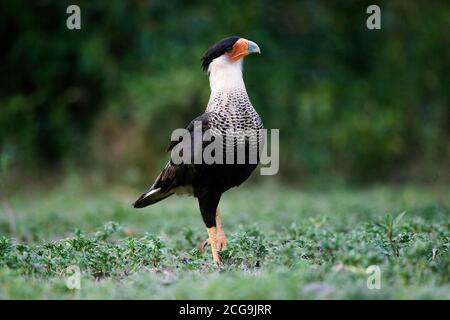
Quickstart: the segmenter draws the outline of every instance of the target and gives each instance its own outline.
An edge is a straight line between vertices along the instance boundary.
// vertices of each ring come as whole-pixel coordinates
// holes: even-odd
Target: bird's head
[[[259,46],[255,43],[249,40],[236,36],[232,36],[221,40],[216,43],[206,51],[202,58],[202,66],[205,71],[210,71],[211,65],[218,64],[224,65],[228,64],[231,65],[242,62],[242,58],[250,54],[255,53],[261,53]]]
[[[204,70],[208,72],[211,88],[213,90],[225,90],[235,88],[245,88],[245,87],[242,77],[242,66],[243,58],[248,55],[254,53],[260,53],[260,49],[257,44],[249,40],[236,36],[232,36],[219,41],[206,51],[202,58],[202,66]]]

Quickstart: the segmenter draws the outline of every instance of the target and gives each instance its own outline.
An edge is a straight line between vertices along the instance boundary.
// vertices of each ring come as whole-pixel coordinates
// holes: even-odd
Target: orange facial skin
[[[240,59],[242,57],[244,57],[249,54],[248,49],[248,42],[245,38],[241,38],[234,44],[233,49],[226,53],[226,54],[232,61],[236,61]]]

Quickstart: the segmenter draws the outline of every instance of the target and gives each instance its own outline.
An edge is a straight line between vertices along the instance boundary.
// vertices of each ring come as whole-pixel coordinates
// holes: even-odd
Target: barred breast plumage
[[[261,118],[252,105],[244,87],[231,90],[220,90],[212,94],[207,107],[206,112],[210,114],[209,119],[209,123],[211,131],[214,136],[221,136],[224,138],[237,138],[232,140],[234,145],[247,141],[252,147],[256,142],[259,150],[264,142],[262,133],[263,125]],[[232,146],[227,144],[227,148]]]

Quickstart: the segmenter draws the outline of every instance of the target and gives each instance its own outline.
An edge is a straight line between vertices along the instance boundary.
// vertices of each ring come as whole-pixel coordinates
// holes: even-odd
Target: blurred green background
[[[373,1],[124,1],[62,1],[36,0],[0,2],[0,233],[0,298],[222,298],[292,298],[371,299],[376,298],[449,299],[450,133],[450,6],[448,1],[376,1],[381,8],[382,30],[366,29],[367,8]],[[201,69],[200,58],[213,43],[232,34],[256,41],[263,54],[246,58],[244,76],[250,98],[268,128],[280,128],[280,173],[274,177],[253,175],[251,183],[227,193],[219,205],[229,241],[220,269],[212,262],[210,252],[200,253],[195,246],[207,236],[194,199],[174,198],[138,212],[130,204],[148,186],[170,156],[164,152],[173,130],[184,126],[204,111],[210,94],[207,76]],[[67,265],[79,265],[83,274],[82,291],[71,291],[64,285]],[[365,268],[375,263],[383,270],[382,290],[367,290]],[[81,7],[81,31],[71,31],[66,28],[66,7],[75,3]]]
[[[137,1],[75,1],[81,8],[82,30],[70,32],[66,27],[66,7],[74,1],[40,1],[3,2],[0,6],[0,31],[3,44],[0,53],[0,148],[3,171],[8,177],[8,183],[20,185],[34,177],[55,176],[84,170],[107,180],[137,186],[149,182],[169,156],[163,152],[173,129],[186,126],[193,117],[202,113],[208,100],[209,86],[207,76],[200,69],[200,58],[206,49],[218,40],[231,35],[239,35],[259,43],[263,54],[246,59],[244,75],[251,100],[268,128],[279,128],[281,165],[277,179],[289,182],[363,183],[412,180],[424,182],[448,181],[450,146],[449,104],[450,62],[450,7],[446,1],[376,1],[382,7],[382,30],[369,31],[366,27],[366,8],[373,1]]]

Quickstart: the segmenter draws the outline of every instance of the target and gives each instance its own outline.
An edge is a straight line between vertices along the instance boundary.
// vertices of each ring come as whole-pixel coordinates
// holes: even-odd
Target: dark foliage
[[[449,103],[450,45],[447,33],[450,8],[444,1],[381,1],[382,30],[371,31],[366,28],[366,1],[259,1],[255,2],[215,1],[188,3],[180,1],[79,1],[82,14],[82,30],[68,31],[66,24],[68,1],[2,2],[0,13],[0,31],[3,44],[0,54],[0,152],[9,154],[17,166],[35,166],[51,168],[65,159],[92,160],[106,171],[123,174],[123,167],[134,173],[155,173],[159,166],[172,129],[186,126],[193,117],[204,110],[208,97],[208,82],[200,67],[200,58],[208,47],[230,34],[238,34],[259,44],[263,55],[246,59],[245,76],[250,97],[268,128],[280,128],[282,172],[283,177],[303,178],[334,175],[366,181],[391,176],[405,170],[411,175],[418,175],[417,166],[422,169],[449,162]]]

